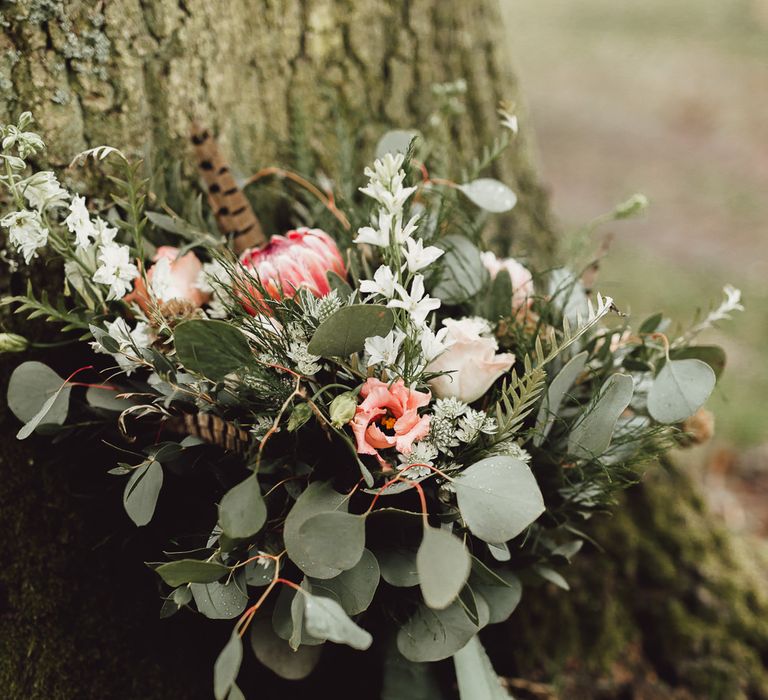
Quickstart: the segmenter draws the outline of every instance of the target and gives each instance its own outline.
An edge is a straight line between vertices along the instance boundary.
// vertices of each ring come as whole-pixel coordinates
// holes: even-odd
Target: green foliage
[[[247,340],[241,331],[224,321],[210,320],[189,320],[175,327],[174,338],[177,356],[182,365],[192,372],[196,372],[214,380],[220,380],[230,373],[241,369],[252,360],[252,354]]]
[[[161,576],[164,582],[170,586],[175,587],[188,583],[210,583],[217,581],[230,572],[229,567],[217,562],[192,559],[182,559],[162,564],[155,569],[156,573]]]
[[[248,601],[248,596],[240,587],[235,578],[223,584],[217,581],[206,583],[194,583],[190,584],[194,601],[200,613],[211,619],[232,619],[237,617],[243,612]]]
[[[322,323],[314,333],[308,347],[310,353],[323,357],[338,357],[345,358],[363,350],[366,338],[377,336],[386,336],[394,325],[394,316],[391,310],[383,306],[374,304],[355,304],[340,309]]]
[[[449,658],[463,647],[478,632],[479,627],[470,620],[460,602],[455,602],[444,610],[434,610],[424,605],[420,605],[409,619],[400,629],[397,636],[397,646],[400,653],[408,660],[420,663],[436,661]]]
[[[655,420],[667,424],[679,422],[694,414],[705,402],[714,388],[716,381],[716,374],[709,365],[698,359],[683,359],[681,360],[668,360],[657,375],[648,394],[648,411]]]
[[[544,510],[543,498],[536,480],[528,466],[514,458],[497,456],[483,459],[464,470],[455,477],[452,483],[456,492],[461,516],[474,535],[487,542],[494,543],[505,542],[515,537],[539,517]]]
[[[219,523],[225,535],[233,539],[242,539],[250,537],[258,532],[263,526],[267,516],[267,510],[262,497],[260,487],[256,475],[252,475],[228,491],[219,505]]]
[[[137,467],[133,472],[126,485],[123,496],[124,508],[131,519],[138,526],[147,525],[152,519],[163,482],[163,471],[159,462],[150,460]]]
[[[488,178],[481,178],[458,186],[457,188],[477,206],[492,213],[503,213],[513,209],[517,201],[517,197],[511,189],[496,179]]]
[[[241,639],[236,630],[235,630],[215,662],[213,677],[214,697],[218,700],[226,700],[235,683],[242,662],[243,652]]]
[[[340,604],[329,598],[313,595],[305,592],[299,594],[296,599],[303,602],[304,616],[307,631],[316,638],[335,642],[341,644],[346,644],[356,649],[365,650],[369,648],[372,642],[371,635],[352,621],[344,611]]]
[[[456,599],[468,578],[471,566],[469,554],[462,541],[446,530],[427,526],[424,530],[424,535],[416,556],[416,565],[422,594],[427,605],[434,609],[445,609]]]
[[[460,650],[453,655],[460,696],[460,700],[505,700],[511,698],[504,689],[478,637],[475,636]]]
[[[357,563],[351,568],[330,579],[310,579],[312,590],[321,594],[337,599],[348,615],[357,615],[368,609],[375,595],[380,579],[379,563],[374,555],[366,549]]]
[[[289,644],[275,633],[270,619],[264,617],[254,621],[251,626],[250,635],[250,643],[255,656],[263,664],[281,677],[290,680],[300,680],[308,676],[318,663],[322,649],[322,645],[302,645],[294,651]]]
[[[26,439],[40,424],[63,425],[67,418],[71,388],[59,375],[42,363],[33,361],[23,363],[16,368],[12,374],[8,385],[7,396],[8,406],[17,418],[25,423],[17,435],[17,439]]]
[[[479,249],[466,237],[458,235],[449,235],[439,240],[438,245],[446,252],[439,260],[439,276],[431,291],[432,294],[447,304],[454,305],[462,304],[478,294],[485,285],[489,275],[482,262]]]

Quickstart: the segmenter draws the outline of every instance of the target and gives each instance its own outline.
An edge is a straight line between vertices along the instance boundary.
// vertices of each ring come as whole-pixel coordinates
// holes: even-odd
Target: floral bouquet
[[[429,684],[434,662],[452,657],[462,699],[507,697],[478,638],[484,627],[505,621],[520,603],[523,586],[546,582],[568,589],[563,570],[583,544],[582,523],[611,504],[613,492],[636,479],[638,464],[673,444],[703,440],[711,430],[702,408],[725,362],[719,347],[692,344],[701,331],[740,308],[738,291],[727,286],[724,303],[689,329],[674,333],[660,313],[633,327],[611,300],[592,290],[593,267],[532,272],[512,258],[499,258],[482,244],[488,219],[514,208],[516,196],[506,185],[482,174],[515,135],[516,119],[503,112],[501,138],[462,173],[429,174],[429,147],[406,131],[383,136],[375,162],[342,198],[326,180],[317,185],[298,174],[266,168],[304,189],[291,198],[291,212],[301,227],[268,237],[209,134],[198,128],[193,139],[212,212],[206,215],[199,196],[175,197],[186,214],[175,213],[171,195],[117,149],[101,147],[79,155],[74,164],[90,159],[110,170],[111,201],[72,195],[51,172],[31,172],[27,160],[45,147],[26,112],[16,125],[2,126],[2,182],[8,205],[0,223],[7,232],[7,263],[36,267],[35,258],[63,262],[63,288],[54,297],[30,284],[26,294],[4,300],[22,312],[60,324],[66,338],[91,345],[94,363],[64,378],[38,361],[18,365],[8,385],[8,405],[23,424],[17,438],[65,432],[87,440],[99,424],[134,457],[109,471],[125,481],[122,505],[137,526],[149,526],[158,503],[171,506],[192,473],[206,484],[206,509],[188,546],[151,565],[163,587],[163,617],[186,608],[212,619],[232,620],[232,635],[213,666],[215,698],[243,698],[236,684],[246,642],[259,662],[287,679],[303,679],[317,665],[327,641],[367,651],[374,641],[385,658],[385,697],[413,697],[408,677]],[[606,218],[626,219],[646,204],[637,195]],[[5,334],[3,350],[24,350],[26,338]]]

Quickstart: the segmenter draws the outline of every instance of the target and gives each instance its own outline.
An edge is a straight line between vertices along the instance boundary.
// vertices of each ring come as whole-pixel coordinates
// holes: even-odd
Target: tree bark
[[[102,3],[23,0],[2,5],[4,32],[0,40],[0,120],[7,121],[26,109],[33,111],[49,144],[47,164],[61,166],[86,147],[107,143],[161,162],[189,161],[186,137],[193,117],[210,126],[241,174],[272,163],[340,177],[339,168],[359,168],[371,158],[373,145],[386,128],[420,128],[433,111],[432,84],[465,78],[467,115],[452,130],[457,160],[475,156],[496,132],[496,102],[518,98],[516,84],[503,52],[503,33],[495,0],[226,0],[112,0]],[[95,446],[52,445],[44,439],[15,443],[16,422],[3,410],[0,455],[0,686],[8,698],[210,698],[210,667],[230,628],[185,616],[159,622],[156,581],[138,562],[159,551],[173,531],[160,522],[152,534],[133,528],[119,510],[119,488],[103,476],[114,457]],[[491,633],[495,661],[506,674],[568,684],[565,697],[597,697],[594,687],[607,688],[604,697],[619,697],[616,666],[631,651],[644,680],[655,676],[696,695],[717,681],[718,687],[768,698],[765,669],[768,647],[766,600],[735,559],[711,553],[732,544],[728,535],[712,526],[686,483],[676,491],[650,484],[632,490],[615,520],[598,525],[594,532],[609,554],[587,553],[571,578],[575,593],[534,592],[508,625]],[[516,250],[540,261],[552,257],[555,238],[544,195],[530,166],[524,135],[495,167],[495,174],[518,191],[519,203],[503,232]],[[333,691],[337,697],[374,698],[366,671],[376,676],[375,666],[360,667],[360,656],[334,648],[328,665],[307,684],[280,687],[284,698]],[[249,698],[278,687],[270,676],[252,670]],[[66,358],[46,354],[44,360],[71,372]],[[17,361],[13,356],[0,364],[4,380]],[[85,176],[79,170],[68,176],[73,187]],[[763,621],[751,620],[749,609],[762,613]],[[18,321],[2,319],[10,330]]]

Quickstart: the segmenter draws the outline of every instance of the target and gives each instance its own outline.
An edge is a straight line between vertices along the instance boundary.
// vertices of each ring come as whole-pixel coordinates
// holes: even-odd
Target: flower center
[[[386,435],[390,436],[395,434],[394,427],[397,419],[388,412],[385,415],[378,419],[378,423],[380,428]]]

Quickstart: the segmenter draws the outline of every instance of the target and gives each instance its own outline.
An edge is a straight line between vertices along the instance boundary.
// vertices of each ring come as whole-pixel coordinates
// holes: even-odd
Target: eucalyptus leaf
[[[667,424],[677,423],[693,415],[708,399],[716,383],[716,375],[712,368],[700,359],[669,360],[665,363],[654,380],[648,393],[647,402],[648,411],[652,418],[660,423]]]
[[[341,308],[320,324],[313,335],[307,349],[311,354],[323,357],[347,357],[364,349],[366,339],[376,336],[387,336],[394,324],[394,314],[386,306],[374,304],[356,304]]]
[[[510,696],[503,687],[478,637],[474,636],[465,646],[453,655],[459,692],[460,700],[510,700]]]
[[[343,571],[353,568],[361,559],[365,545],[365,517],[344,512],[336,511],[317,514],[305,520],[299,528],[298,534],[305,552],[311,552],[311,559],[299,565],[307,575],[319,578],[331,578],[322,574],[324,570],[336,569]]]
[[[267,512],[256,475],[254,474],[228,491],[223,498],[219,506],[219,523],[223,532],[229,537],[235,539],[247,538],[259,532],[266,520]]]
[[[131,519],[138,526],[144,526],[150,522],[154,513],[159,494],[163,483],[163,472],[160,463],[153,460],[135,469],[128,481],[124,490],[123,499],[124,508]]]
[[[549,567],[541,565],[536,565],[532,568],[537,574],[547,581],[564,590],[569,591],[570,587],[565,578],[557,571]]]
[[[306,539],[304,534],[300,534],[300,529],[307,520],[320,513],[339,512],[347,513],[347,498],[333,489],[330,483],[317,481],[311,483],[299,497],[286,517],[283,534],[284,542],[290,558],[306,575],[324,579],[332,578],[341,573],[342,568],[317,561],[317,553]],[[328,543],[326,543],[323,552],[327,549]]]
[[[219,655],[214,666],[214,697],[218,700],[225,700],[235,682],[240,669],[243,653],[241,638],[235,629],[227,643]]]
[[[479,538],[490,543],[506,542],[516,536],[537,519],[544,510],[543,496],[529,467],[517,459],[507,456],[492,456],[475,463],[456,476],[453,482],[461,515],[470,530]]]
[[[248,601],[248,597],[238,586],[234,579],[225,585],[219,582],[205,583],[192,583],[190,586],[194,600],[199,612],[210,619],[232,619],[242,614]]]
[[[503,213],[511,210],[517,204],[517,196],[508,186],[493,178],[481,178],[459,185],[457,188],[479,207],[493,213]]]
[[[486,284],[488,279],[488,272],[482,262],[480,251],[469,239],[464,236],[451,234],[441,239],[436,244],[446,252],[440,257],[439,268],[439,278],[431,290],[431,294],[447,304],[454,305],[463,303],[478,294]]]
[[[394,643],[387,647],[384,663],[383,686],[380,700],[444,700],[444,696],[437,681],[433,664],[417,663],[407,660],[399,651]]]
[[[631,376],[623,374],[612,374],[600,389],[596,402],[587,408],[570,432],[567,452],[579,458],[590,459],[601,456],[609,447],[617,421],[631,401],[634,389],[634,383]]]
[[[444,610],[434,610],[424,605],[420,605],[411,617],[400,629],[397,635],[398,650],[408,660],[421,663],[437,661],[450,657],[465,645],[478,631],[479,627],[471,622],[458,600]]]
[[[67,417],[71,387],[55,372],[43,363],[33,361],[23,363],[16,368],[10,377],[7,393],[8,406],[17,418],[25,424],[17,435],[17,439],[26,439],[40,424],[62,425]]]
[[[373,641],[371,635],[351,620],[344,611],[340,604],[332,599],[305,593],[298,593],[304,600],[304,621],[308,633],[318,638],[341,644],[346,644],[358,650],[367,650]]]
[[[712,345],[697,345],[670,351],[670,359],[674,360],[691,359],[698,359],[709,365],[715,373],[717,379],[719,379],[726,365],[726,353],[720,346]]]
[[[246,700],[245,696],[238,686],[235,683],[231,688],[225,700]]]
[[[356,615],[366,610],[371,603],[376,592],[380,578],[380,569],[376,558],[367,548],[355,566],[330,579],[311,579],[312,591],[331,594],[337,598],[347,614]]]
[[[301,645],[295,652],[288,643],[276,634],[268,617],[262,617],[255,620],[251,626],[250,641],[253,652],[257,659],[265,666],[281,677],[288,680],[300,680],[307,677],[316,666],[322,652],[322,646],[313,646]]]
[[[165,583],[174,587],[189,583],[209,583],[219,580],[230,572],[230,568],[220,563],[193,559],[184,559],[165,563],[159,566],[155,570]]]
[[[540,446],[546,438],[552,427],[559,411],[564,398],[578,377],[583,372],[589,353],[585,351],[576,355],[570,359],[552,381],[545,395],[537,416],[535,434],[533,441],[535,446]]]
[[[425,527],[422,541],[417,553],[416,562],[422,594],[427,605],[434,609],[445,609],[456,599],[467,580],[471,567],[470,556],[463,542],[446,530],[430,527]]]
[[[419,584],[419,576],[416,563],[417,551],[404,547],[399,546],[395,547],[389,547],[377,550],[376,555],[381,571],[382,578],[389,584],[396,587],[412,587]]]
[[[244,334],[228,322],[216,320],[190,320],[180,323],[174,330],[174,341],[178,360],[187,370],[198,373],[215,381],[221,380],[230,373],[240,369],[251,362],[252,352]]]
[[[136,403],[129,399],[119,397],[120,392],[116,390],[102,388],[93,386],[88,388],[86,392],[86,400],[90,406],[100,409],[117,412],[122,412]]]
[[[522,595],[522,585],[519,579],[513,572],[504,570],[497,575],[503,580],[504,585],[492,585],[472,582],[473,588],[487,603],[489,610],[489,624],[503,623],[519,605]]]
[[[398,129],[386,132],[378,141],[375,152],[375,156],[378,160],[382,158],[387,154],[406,154],[413,139],[420,135],[419,131]]]

